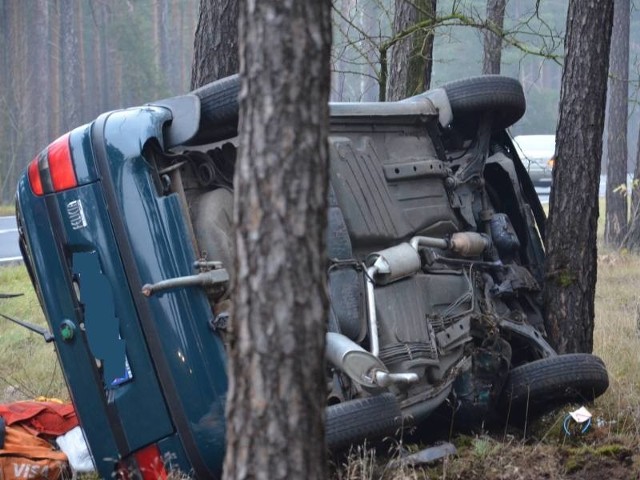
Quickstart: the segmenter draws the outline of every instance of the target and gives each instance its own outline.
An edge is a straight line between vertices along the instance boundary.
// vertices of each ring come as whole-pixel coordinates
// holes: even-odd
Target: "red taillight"
[[[164,462],[156,445],[152,444],[137,452],[133,455],[136,460],[139,469],[143,479],[146,480],[158,480],[167,479],[167,472],[165,468]]]
[[[28,167],[28,176],[30,185],[32,190],[34,194],[41,197],[44,193],[40,175],[39,167],[38,165],[39,157],[35,157],[30,163]]]
[[[69,134],[67,133],[52,143],[48,148],[48,162],[54,192],[68,189],[77,186],[77,182],[71,156],[69,141]]]
[[[70,149],[69,138],[70,134],[67,133],[56,140],[28,165],[28,175],[30,184],[34,194],[40,196],[46,193],[56,192],[72,188],[77,186],[77,182]]]

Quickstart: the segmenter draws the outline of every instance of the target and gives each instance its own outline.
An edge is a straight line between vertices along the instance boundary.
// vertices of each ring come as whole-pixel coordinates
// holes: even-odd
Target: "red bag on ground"
[[[0,404],[0,415],[5,421],[7,425],[12,425],[19,424],[35,435],[45,436],[49,438],[61,436],[79,424],[73,405],[68,403],[64,404],[53,402],[25,401],[20,401],[7,404]]]
[[[67,456],[62,452],[54,449],[49,442],[30,433],[25,429],[18,425],[13,426],[7,425],[5,429],[4,447],[0,451],[0,480],[58,480],[62,478],[70,478]]]

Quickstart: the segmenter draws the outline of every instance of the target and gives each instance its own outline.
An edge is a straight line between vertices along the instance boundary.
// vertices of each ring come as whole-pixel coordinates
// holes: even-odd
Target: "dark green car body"
[[[144,107],[104,114],[94,122],[71,132],[69,139],[78,185],[74,188],[37,196],[33,191],[25,174],[18,185],[17,202],[23,252],[53,333],[71,395],[100,474],[106,479],[113,473],[115,464],[132,453],[155,444],[162,459],[204,478],[219,475],[224,449],[224,408],[227,386],[225,353],[221,341],[210,327],[211,311],[202,290],[188,289],[147,299],[142,293],[142,284],[191,274],[195,259],[176,197],[159,195],[148,171],[151,167],[140,152],[148,142],[163,143],[163,127],[171,118],[171,111],[162,107]],[[106,357],[122,375],[119,381],[95,360]]]

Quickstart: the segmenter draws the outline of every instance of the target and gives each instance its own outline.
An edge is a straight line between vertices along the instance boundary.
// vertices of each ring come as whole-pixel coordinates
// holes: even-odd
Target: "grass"
[[[69,396],[58,364],[53,343],[46,344],[41,336],[30,331],[3,318],[0,318],[0,402],[33,399],[41,396],[59,398],[67,400]],[[35,293],[29,280],[26,270],[23,266],[0,267],[0,293],[24,293],[22,297],[0,299],[0,313],[46,327],[46,323]]]
[[[0,216],[11,216],[15,215],[15,205],[11,204],[0,204]]]

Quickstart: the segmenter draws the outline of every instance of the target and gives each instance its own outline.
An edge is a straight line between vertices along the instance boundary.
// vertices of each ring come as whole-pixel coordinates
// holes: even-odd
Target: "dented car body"
[[[494,76],[458,81],[398,103],[331,104],[331,157],[328,236],[330,315],[327,324],[327,440],[330,448],[340,448],[362,439],[395,433],[400,426],[424,421],[448,400],[460,422],[488,419],[507,422],[546,409],[555,402],[594,398],[608,388],[607,372],[599,358],[589,355],[557,355],[545,340],[540,295],[544,279],[544,211],[506,130],[525,112],[523,91],[516,80]],[[204,479],[219,476],[224,452],[224,408],[227,386],[225,342],[229,279],[233,269],[228,220],[236,146],[238,78],[232,76],[184,96],[103,115],[57,140],[32,162],[18,184],[17,212],[23,255],[55,339],[56,348],[72,398],[100,474],[105,478],[119,469],[137,470],[143,478],[156,478],[172,466]],[[512,419],[502,416],[506,403],[514,413]],[[532,397],[523,399],[524,388]]]

